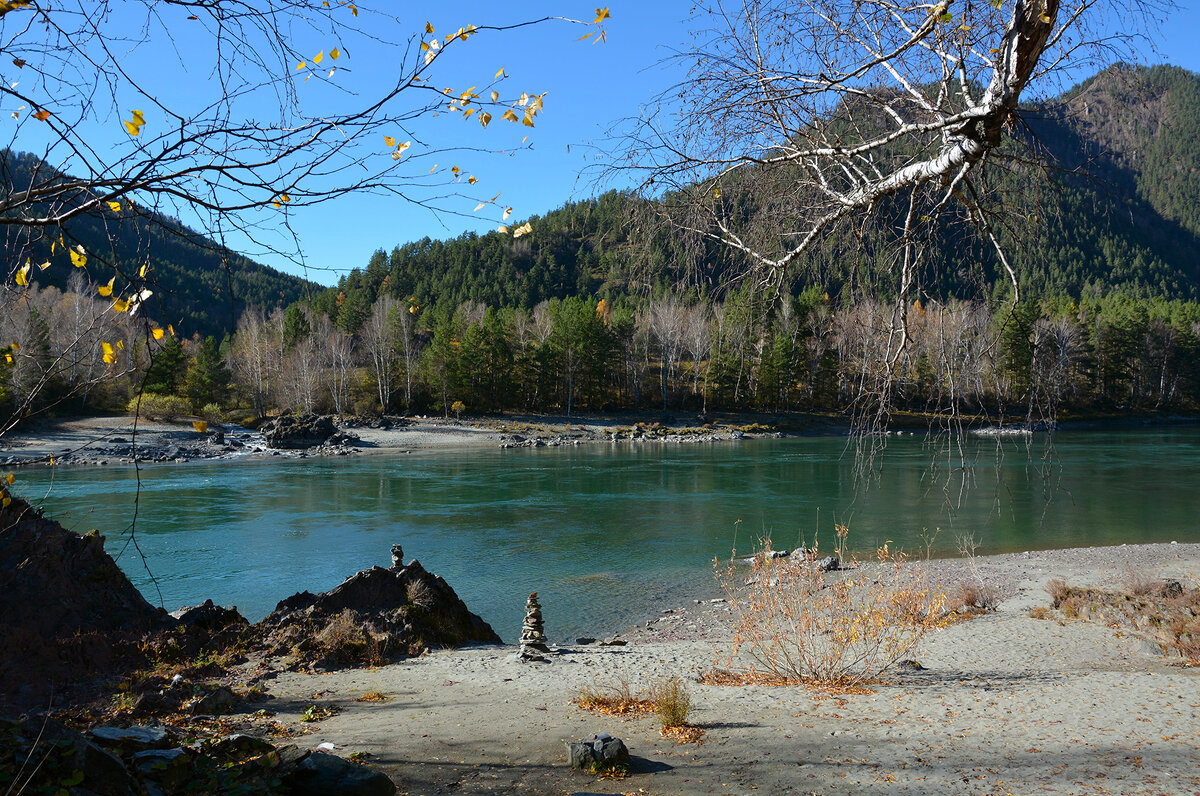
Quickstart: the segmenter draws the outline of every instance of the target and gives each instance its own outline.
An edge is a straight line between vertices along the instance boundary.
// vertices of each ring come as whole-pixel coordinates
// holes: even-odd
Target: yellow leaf
[[[135,137],[139,135],[140,131],[140,128],[132,122],[123,120],[124,127],[130,135]]]
[[[331,58],[336,61],[340,56],[341,54],[339,49],[335,47],[329,53]]]
[[[490,93],[490,98],[493,103],[497,102],[500,96],[498,91],[492,90]]]
[[[145,124],[145,119],[143,113],[139,110],[133,110],[131,113],[134,124],[140,127]]]
[[[605,19],[610,18],[609,7],[602,8],[604,9],[597,8],[596,11],[597,16],[594,21],[594,24],[599,24]]]
[[[385,143],[389,149],[395,146],[396,142],[394,138],[390,136],[384,136]]]
[[[519,118],[516,114],[512,109],[507,109],[502,116],[503,119],[514,122],[518,122]]]
[[[453,174],[457,177],[460,173],[460,168],[456,166],[452,166],[451,170]]]
[[[356,6],[352,4],[348,6],[351,11],[352,15],[356,17],[358,16],[358,10]]]
[[[49,118],[51,114],[48,110],[43,109],[33,114],[34,118],[40,121],[44,121]]]
[[[285,193],[280,193],[279,200],[284,203],[288,203],[291,201],[291,197]]]
[[[324,57],[324,51],[320,51],[317,55],[313,57],[313,63],[319,65],[322,61]]]
[[[116,360],[116,351],[113,345],[107,342],[102,342],[103,361],[108,364],[113,364]]]
[[[497,231],[501,233],[507,233],[509,228],[505,225],[501,225],[497,227]]]
[[[513,212],[513,207],[508,207],[503,211],[502,220],[507,220]]]
[[[474,176],[473,175],[468,177],[468,184],[471,185],[475,184],[479,180]]]
[[[12,364],[13,362],[13,358],[11,354],[6,353],[6,360],[8,364]]]
[[[14,484],[16,479],[14,474],[9,473],[5,476],[4,481],[9,485]]]
[[[123,299],[118,298],[113,301],[112,309],[117,312],[122,313],[129,311],[130,306],[129,302]]]
[[[275,208],[279,208],[281,207],[281,203],[277,201],[273,201],[271,205]]]
[[[513,237],[518,238],[524,235],[532,233],[532,227],[530,222],[528,222],[523,225],[513,230]]]
[[[161,340],[164,336],[165,333],[163,329],[159,328],[153,328],[151,331],[152,335],[155,340]]]
[[[478,212],[478,211],[486,206],[486,202],[481,202],[475,207],[473,212]]]
[[[439,165],[435,163],[428,173],[432,174],[433,173],[437,170],[438,166]]]
[[[118,340],[116,344],[116,348],[120,350],[124,350],[124,346],[123,341]]]
[[[14,351],[18,351],[22,350],[20,345],[17,341],[13,341],[10,346]]]
[[[434,33],[435,30],[431,23],[427,21],[425,27],[425,33],[430,34]]]
[[[55,464],[53,455],[49,456],[49,465],[52,466]]]
[[[144,278],[146,274],[148,267],[148,263],[144,263],[139,270],[139,278]]]
[[[522,125],[529,127],[534,127],[533,116],[532,112],[527,110],[522,120]]]
[[[10,497],[5,496],[0,500],[0,504],[3,508],[7,508],[11,504],[12,500]]]
[[[503,65],[494,76],[494,79],[502,79],[505,75],[505,71]]]
[[[307,62],[303,61],[302,61],[297,64],[296,68],[297,70],[301,70],[305,68],[307,66]]]
[[[482,126],[482,127],[486,128],[490,122],[492,115],[487,112],[482,112],[479,117],[479,120]]]
[[[114,212],[118,212],[121,210],[121,206],[119,202],[113,201],[106,202],[110,209]]]
[[[208,425],[206,421],[192,421],[192,424],[195,430],[199,433],[206,433],[208,429]]]
[[[576,41],[583,41],[591,37],[592,35],[595,31],[594,31],[587,33],[577,39]]]
[[[48,260],[38,266],[40,270],[45,271],[52,263]]]
[[[28,274],[30,270],[30,263],[28,262],[18,270],[16,276],[16,284],[20,286],[28,286]]]
[[[174,330],[172,325],[168,323],[168,333],[173,336],[175,335],[175,330]]]
[[[71,250],[70,253],[71,262],[76,268],[83,268],[87,261],[87,255],[82,251],[82,247],[78,247],[78,250]]]
[[[98,288],[98,292],[100,296],[108,297],[112,295],[114,283],[115,283],[115,276],[112,277],[107,285]]]
[[[407,149],[411,147],[411,140],[397,146],[397,153],[404,153]]]
[[[714,188],[714,197],[716,198],[720,198],[721,194],[719,187],[718,188]]]

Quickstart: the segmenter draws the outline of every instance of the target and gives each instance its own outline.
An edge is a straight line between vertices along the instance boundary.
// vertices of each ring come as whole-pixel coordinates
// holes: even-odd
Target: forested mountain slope
[[[1003,237],[1026,290],[1034,295],[1086,297],[1117,291],[1139,298],[1198,298],[1200,286],[1200,76],[1176,67],[1111,67],[1049,103],[1028,110],[1024,123],[1029,146],[1051,165],[1049,182],[1020,166],[999,174],[991,187],[1009,211],[1010,223]],[[377,252],[370,262],[315,299],[315,308],[330,315],[343,328],[356,331],[381,289],[445,311],[467,301],[528,308],[545,299],[574,295],[627,296],[662,290],[685,270],[701,290],[719,290],[729,269],[739,265],[734,254],[637,221],[648,216],[641,199],[611,191],[595,199],[570,203],[532,221],[533,234],[517,239],[496,232],[441,241],[426,239]],[[846,300],[869,293],[886,298],[891,291],[887,237],[879,230],[866,229],[861,242],[831,239],[790,277],[795,292],[815,284]],[[985,297],[998,272],[994,254],[952,227],[938,231],[923,274],[922,289],[936,297]],[[769,213],[765,197],[747,192],[731,200],[730,212],[749,218]]]
[[[147,307],[162,324],[172,323],[183,335],[222,335],[231,330],[245,305],[264,307],[285,306],[321,289],[315,284],[258,263],[228,250],[174,220],[152,214],[139,219],[124,211],[101,216],[77,216],[62,233],[67,245],[82,245],[90,258],[86,269],[95,281],[106,284],[115,265],[124,274],[135,274],[146,263],[155,294]],[[6,264],[27,257],[38,263],[49,260],[55,265],[44,270],[31,268],[30,281],[63,289],[77,269],[71,267],[66,252],[56,244],[61,231],[51,230],[31,244],[16,231],[3,244]],[[32,155],[4,152],[0,165],[3,177],[0,190],[19,191],[28,184],[37,160]]]

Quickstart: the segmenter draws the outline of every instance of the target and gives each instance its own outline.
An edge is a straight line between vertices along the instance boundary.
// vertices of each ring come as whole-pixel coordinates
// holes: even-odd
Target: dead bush
[[[1070,590],[1065,581],[1060,578],[1054,578],[1047,582],[1045,589],[1050,596],[1052,601],[1052,608],[1059,609],[1070,594]]]
[[[609,715],[624,716],[644,715],[655,711],[655,703],[635,693],[627,680],[621,678],[605,684],[587,685],[581,686],[576,697],[572,702],[585,710]]]
[[[1125,571],[1120,579],[1124,591],[1133,596],[1145,596],[1153,594],[1159,591],[1162,585],[1161,581],[1155,579],[1141,571],[1130,568]]]
[[[1046,620],[1053,619],[1053,610],[1046,606],[1034,606],[1029,611],[1028,615],[1032,618],[1040,620]]]
[[[732,561],[717,571],[734,612],[735,628],[733,655],[745,653],[750,673],[765,674],[775,679],[850,684],[873,679],[898,661],[910,656],[926,632],[945,625],[945,594],[929,584],[924,567],[884,544],[870,562],[843,559],[845,570],[827,574],[808,562],[754,556],[748,580]],[[844,547],[845,527],[838,527]]]
[[[340,663],[378,665],[383,662],[380,646],[374,635],[361,625],[356,614],[348,608],[331,619],[316,637],[317,644],[325,656]]]

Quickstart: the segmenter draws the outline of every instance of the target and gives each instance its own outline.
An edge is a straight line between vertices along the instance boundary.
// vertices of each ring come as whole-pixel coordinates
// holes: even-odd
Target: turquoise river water
[[[296,590],[327,590],[360,568],[389,564],[392,543],[449,581],[466,603],[510,642],[518,635],[525,596],[539,590],[551,640],[610,633],[694,597],[715,595],[712,558],[750,550],[757,538],[769,532],[776,548],[791,548],[818,528],[824,549],[832,546],[834,521],[849,525],[851,547],[870,551],[886,539],[909,550],[923,549],[922,534],[940,528],[933,553],[951,556],[961,535],[971,533],[983,553],[1156,541],[1200,541],[1200,427],[1124,431],[1076,431],[1026,441],[965,437],[961,456],[915,437],[890,438],[873,477],[864,481],[845,438],[801,438],[693,445],[601,444],[562,448],[464,450],[336,459],[271,459],[143,467],[135,533],[146,562],[128,544],[137,475],[133,467],[26,470],[19,473],[18,492],[44,505],[49,514],[76,531],[98,528],[108,536],[107,548],[148,598],[171,609],[210,598],[237,607],[254,622]]]

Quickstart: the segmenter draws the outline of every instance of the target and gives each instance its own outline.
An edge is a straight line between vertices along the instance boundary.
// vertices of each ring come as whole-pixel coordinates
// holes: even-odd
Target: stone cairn
[[[537,592],[533,592],[528,598],[526,608],[526,614],[523,622],[518,659],[526,661],[544,661],[548,659],[544,656],[549,655],[549,649],[546,643],[541,607],[537,599]]]

